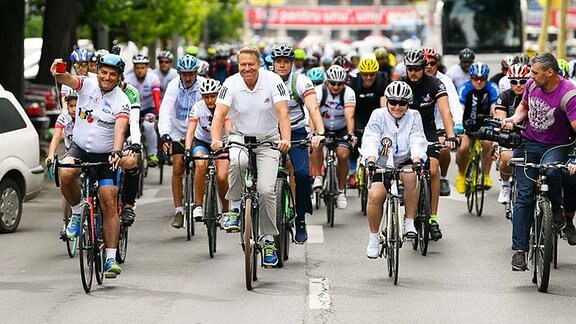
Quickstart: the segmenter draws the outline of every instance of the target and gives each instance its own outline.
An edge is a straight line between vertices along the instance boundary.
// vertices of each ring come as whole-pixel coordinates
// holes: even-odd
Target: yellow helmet
[[[359,71],[362,73],[374,73],[379,71],[379,64],[377,60],[373,58],[369,57],[368,58],[364,58],[359,62],[358,67]]]

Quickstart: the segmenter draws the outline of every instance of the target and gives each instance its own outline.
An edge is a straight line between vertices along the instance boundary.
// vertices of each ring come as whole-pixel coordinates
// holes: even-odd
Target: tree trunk
[[[45,5],[42,54],[39,65],[39,71],[35,82],[46,84],[53,84],[53,78],[49,70],[52,63],[55,58],[62,58],[67,61],[73,47],[76,43],[77,39],[71,39],[72,34],[71,29],[77,29],[79,9],[77,0],[46,0]]]
[[[23,66],[24,54],[24,37],[25,15],[25,0],[0,0],[0,28],[2,35],[0,38],[0,62],[4,62],[0,66],[0,84],[7,90],[13,93],[18,100],[23,104],[24,64]]]

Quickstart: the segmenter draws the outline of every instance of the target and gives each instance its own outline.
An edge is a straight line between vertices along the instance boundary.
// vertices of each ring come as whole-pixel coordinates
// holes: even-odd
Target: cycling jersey
[[[445,74],[452,80],[456,87],[458,89],[461,85],[470,80],[470,73],[467,71],[462,70],[462,68],[459,64],[455,64],[448,69]]]
[[[136,144],[141,144],[140,119],[140,96],[138,90],[133,86],[127,83],[123,82],[123,91],[127,96],[130,102],[131,106],[130,113],[129,128],[126,133],[125,137],[131,136],[131,143]]]
[[[471,119],[476,120],[478,115],[490,115],[491,111],[491,107],[496,101],[498,97],[498,89],[495,83],[488,81],[483,89],[477,90],[473,87],[472,81],[468,81],[459,87],[458,90],[460,101],[464,108],[463,120]]]
[[[160,135],[168,134],[175,142],[185,138],[188,125],[188,117],[191,109],[194,104],[202,99],[199,89],[199,85],[203,82],[204,78],[198,76],[192,86],[187,90],[179,78],[173,79],[168,85],[160,110],[161,112],[158,125]]]
[[[201,100],[196,102],[190,111],[189,116],[189,123],[196,122],[197,124],[194,135],[195,138],[203,142],[210,143],[212,140],[210,131],[213,118],[213,112],[208,108],[203,100]],[[226,132],[222,130],[222,141],[226,142]],[[225,121],[228,120],[226,116]]]
[[[506,113],[506,117],[510,117],[514,114],[517,107],[520,103],[522,99],[523,94],[516,95],[512,90],[513,89],[508,89],[507,91],[501,92],[495,104],[495,109],[505,111]]]
[[[161,71],[159,67],[158,67],[153,70],[158,78],[160,82],[161,92],[161,97],[163,98],[167,88],[168,83],[179,76],[177,70],[173,68],[170,68],[167,74],[165,74]]]
[[[458,93],[451,79],[441,72],[437,72],[436,77],[443,83],[446,88],[447,93],[448,97],[448,101],[452,117],[455,124],[462,124],[463,109],[460,103]],[[439,111],[437,103],[436,105],[435,114],[435,120],[437,129],[445,129],[444,124]]]
[[[306,118],[304,98],[311,94],[315,94],[313,84],[307,76],[303,74],[290,73],[289,79],[284,82],[290,94],[290,99],[288,103],[289,112],[292,129],[298,129],[306,126]],[[297,78],[294,83],[293,78],[297,75]],[[295,101],[298,96],[300,102]],[[295,96],[293,92],[294,89],[297,93]]]
[[[498,88],[500,93],[501,93],[511,88],[510,81],[508,77],[507,76],[503,76],[498,82]]]
[[[72,117],[68,111],[62,111],[59,115],[57,119],[55,124],[55,128],[59,128],[63,130],[66,151],[69,150],[73,139],[74,121]]]
[[[384,95],[384,93],[387,83],[383,77],[378,73],[373,84],[368,89],[363,85],[361,76],[351,79],[350,84],[351,88],[354,90],[356,97],[356,107],[354,116],[356,129],[363,129],[368,122],[372,113],[375,109],[380,108],[380,100]]]
[[[330,91],[326,91],[327,97],[324,104],[320,106],[320,111],[323,121],[325,129],[331,131],[339,130],[345,128],[347,124],[344,113],[344,109],[354,109],[356,101],[354,90],[348,86],[341,90],[346,92],[344,92],[343,102],[340,101],[340,94],[333,95]],[[322,103],[323,96],[323,92],[322,88],[326,85],[319,85],[315,87],[318,103]]]
[[[70,87],[66,85],[62,84],[60,93],[62,98],[65,98],[73,89]],[[96,78],[97,76],[97,74],[90,72],[88,72],[88,77],[91,78]]]
[[[161,86],[160,81],[155,73],[149,68],[143,80],[138,80],[134,72],[129,73],[125,77],[125,82],[132,85],[139,91],[141,100],[141,110],[146,110],[151,108],[155,108],[153,93],[155,91],[161,91]]]
[[[420,83],[416,84],[412,83],[407,76],[401,79],[409,84],[413,93],[413,99],[409,107],[420,112],[425,133],[428,141],[433,142],[438,140],[436,132],[437,131],[434,117],[436,102],[441,98],[448,95],[446,89],[443,83],[437,78],[424,74]]]
[[[114,133],[116,120],[120,118],[129,118],[130,110],[130,103],[128,97],[124,94],[120,88],[116,87],[110,91],[103,94],[97,79],[91,78],[78,77],[78,97],[76,109],[75,127],[73,133],[74,142],[81,149],[89,153],[109,153],[113,151]]]

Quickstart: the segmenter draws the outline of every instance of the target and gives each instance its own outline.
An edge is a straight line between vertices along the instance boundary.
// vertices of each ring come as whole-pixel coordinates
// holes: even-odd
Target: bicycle
[[[548,169],[567,169],[566,165],[559,163],[532,163],[526,162],[526,157],[522,158],[513,158],[508,161],[508,165],[516,167],[529,168],[533,168],[538,170],[538,175],[536,179],[532,179],[526,175],[529,180],[536,182],[534,199],[535,205],[529,240],[529,259],[532,263],[533,271],[532,282],[536,284],[539,292],[546,292],[549,284],[550,270],[550,266],[553,260],[555,240],[557,240],[558,232],[554,229],[553,224],[552,204],[546,196],[548,189],[547,178],[544,172]]]
[[[120,171],[118,174],[118,200],[117,205],[120,222],[120,228],[118,246],[115,257],[117,262],[121,264],[125,262],[127,253],[128,241],[128,230],[130,226],[123,221],[124,209],[124,195],[123,191],[124,177],[124,173]]]
[[[358,163],[356,172],[357,182],[358,194],[360,198],[361,212],[363,216],[367,215],[366,209],[368,196],[368,189],[366,183],[366,176],[365,172],[366,172],[364,164]]]
[[[389,184],[384,181],[386,188],[387,194],[385,202],[385,209],[384,216],[381,223],[380,238],[381,247],[379,256],[386,258],[389,277],[393,277],[394,285],[397,285],[399,271],[399,251],[402,246],[404,241],[403,230],[403,217],[400,213],[400,206],[403,197],[399,194],[399,190],[398,186],[401,173],[410,173],[415,172],[410,168],[387,168],[375,169],[375,174],[389,174],[391,177]],[[369,174],[367,184],[370,189],[373,175]]]
[[[109,162],[79,162],[72,164],[68,164],[60,163],[57,156],[55,156],[54,166],[55,182],[57,187],[60,187],[58,172],[59,167],[68,168],[81,168],[84,180],[82,194],[82,207],[80,217],[80,233],[77,238],[78,242],[81,278],[84,291],[87,293],[91,291],[93,277],[95,277],[98,285],[102,284],[104,276],[104,245],[102,229],[103,217],[99,204],[98,190],[96,178],[97,168],[103,166],[109,166]]]
[[[192,156],[192,161],[201,160],[209,160],[208,171],[206,177],[206,191],[203,198],[204,214],[203,218],[198,220],[193,220],[202,222],[206,225],[210,258],[213,258],[216,252],[217,242],[217,230],[220,223],[221,215],[218,209],[218,190],[216,178],[216,160],[228,159],[228,155],[220,155],[226,152],[225,148],[215,151],[210,151],[208,155],[200,156]],[[186,210],[186,215],[187,221],[191,221],[191,212],[192,208]],[[187,202],[188,206],[193,205],[193,203]],[[187,170],[190,166],[186,165]]]
[[[471,144],[469,150],[469,159],[465,169],[465,182],[466,186],[465,195],[466,196],[468,212],[471,214],[475,204],[476,206],[476,213],[479,218],[482,214],[484,202],[484,192],[485,188],[484,177],[484,163],[482,157],[482,144],[480,138],[478,140],[477,131],[466,131],[471,141]],[[465,121],[465,127],[475,126],[478,121],[469,119]],[[481,120],[488,117],[479,115],[477,117]]]
[[[183,204],[184,210],[184,217],[185,225],[187,236],[187,240],[190,241],[195,234],[195,228],[194,221],[192,217],[193,210],[195,206],[194,199],[194,167],[193,163],[190,165],[185,164],[184,192],[184,200]]]
[[[337,162],[336,151],[340,143],[347,142],[342,138],[337,137],[334,132],[326,132],[324,141],[323,142],[327,150],[326,161],[326,165],[324,169],[324,184],[322,189],[317,198],[316,205],[319,205],[318,199],[321,198],[323,199],[327,208],[327,222],[332,228],[334,225],[334,218],[336,203],[336,199],[339,193],[336,171]]]

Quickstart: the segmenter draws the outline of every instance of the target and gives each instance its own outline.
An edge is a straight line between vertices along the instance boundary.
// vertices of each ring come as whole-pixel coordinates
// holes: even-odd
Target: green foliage
[[[32,16],[29,16],[25,23],[25,36],[26,38],[37,37],[42,37],[43,19],[41,16],[37,16],[36,15]]]
[[[243,27],[243,13],[237,6],[239,0],[221,0],[217,2],[220,9],[212,12],[206,19],[208,31],[209,39],[212,43],[217,41],[228,42],[234,42],[240,39],[240,36],[238,30]]]

